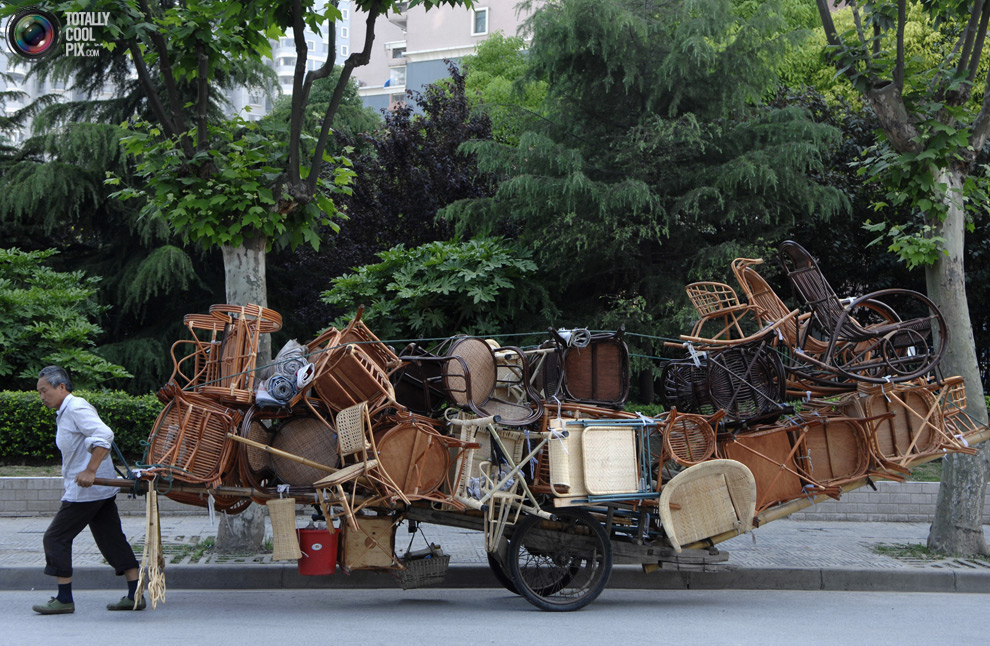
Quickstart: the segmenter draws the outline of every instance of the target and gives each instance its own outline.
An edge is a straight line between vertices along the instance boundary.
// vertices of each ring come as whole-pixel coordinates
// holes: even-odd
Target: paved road
[[[108,643],[201,644],[350,644],[394,646],[537,644],[541,646],[654,643],[688,646],[783,646],[867,644],[871,646],[903,646],[940,643],[965,645],[985,642],[985,614],[990,595],[777,591],[662,591],[608,590],[593,604],[576,613],[544,613],[504,591],[468,589],[408,591],[364,590],[222,591],[169,591],[164,605],[138,613],[109,613],[101,608],[113,595],[108,591],[85,590],[75,594],[77,610],[75,615],[43,617],[29,611],[41,593],[0,592],[0,615],[3,619],[5,644],[24,646],[71,643],[75,646],[104,646]]]

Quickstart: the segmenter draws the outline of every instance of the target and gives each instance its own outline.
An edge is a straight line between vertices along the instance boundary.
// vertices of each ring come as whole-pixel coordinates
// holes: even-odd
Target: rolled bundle
[[[267,380],[265,387],[269,395],[274,399],[282,403],[288,403],[297,392],[294,373],[291,377],[287,377],[280,374],[276,374]]]
[[[307,356],[308,352],[308,348],[294,340],[290,340],[279,351],[273,363],[274,367],[273,375],[280,375],[295,380],[295,375],[309,363]]]

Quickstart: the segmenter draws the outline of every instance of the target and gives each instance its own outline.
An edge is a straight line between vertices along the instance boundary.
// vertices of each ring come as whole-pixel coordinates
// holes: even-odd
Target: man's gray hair
[[[64,384],[67,391],[72,392],[73,388],[72,382],[67,372],[64,368],[57,366],[47,366],[40,371],[39,378],[45,378],[53,388],[57,388],[60,384]]]

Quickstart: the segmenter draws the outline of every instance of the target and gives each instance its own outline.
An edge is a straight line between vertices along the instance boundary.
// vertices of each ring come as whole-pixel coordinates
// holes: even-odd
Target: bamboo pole
[[[331,474],[337,472],[337,468],[327,466],[317,462],[277,449],[265,444],[231,433],[227,433],[228,438],[274,455],[288,459],[304,465],[324,471]]]

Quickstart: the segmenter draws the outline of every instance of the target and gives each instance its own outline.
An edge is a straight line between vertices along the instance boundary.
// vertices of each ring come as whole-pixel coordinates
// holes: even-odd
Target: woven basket
[[[260,449],[245,445],[244,449],[248,466],[254,474],[260,475],[270,472],[272,468],[271,454]],[[247,438],[263,444],[270,445],[274,435],[265,425],[258,421],[252,421],[249,427]]]
[[[294,498],[270,499],[266,503],[273,531],[273,549],[272,560],[297,560],[302,557],[295,522],[296,502]]]
[[[193,483],[218,484],[233,454],[227,433],[236,430],[241,418],[240,413],[224,407],[205,397],[186,392],[179,392],[160,414],[149,437],[148,463],[154,466],[146,473],[166,473],[178,481]]]
[[[336,467],[339,461],[336,439],[332,430],[316,417],[296,417],[282,422],[271,444],[273,448],[331,467]],[[297,462],[282,456],[271,455],[272,466],[279,480],[287,484],[301,486],[311,485],[327,475],[325,471]]]
[[[425,587],[442,583],[445,579],[449,566],[450,556],[445,554],[436,546],[431,546],[430,553],[423,555],[408,554],[398,561],[406,568],[397,572],[393,575],[399,582],[403,590]]]

